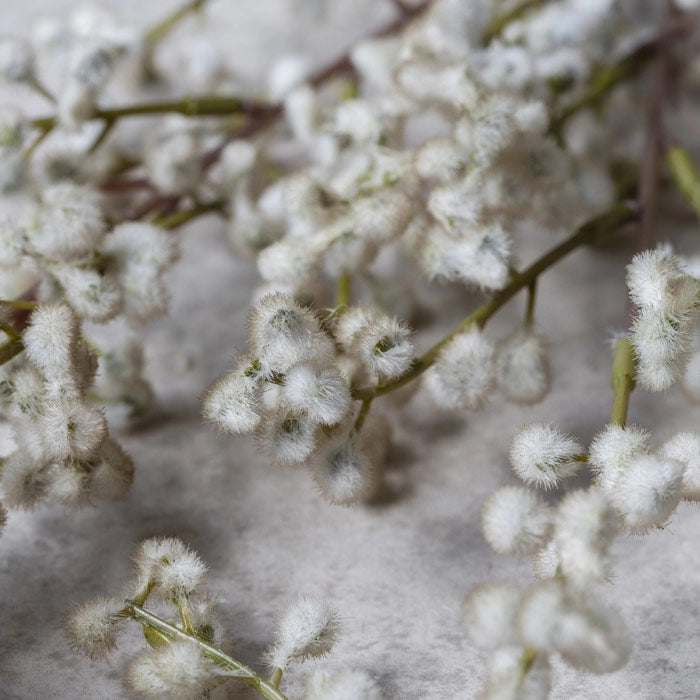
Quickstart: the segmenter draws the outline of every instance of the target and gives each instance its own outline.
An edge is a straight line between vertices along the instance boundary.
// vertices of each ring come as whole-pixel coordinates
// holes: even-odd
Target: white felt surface
[[[305,676],[314,666],[364,668],[378,679],[388,700],[444,700],[475,697],[485,677],[484,659],[466,640],[460,622],[460,601],[474,584],[505,576],[530,581],[529,565],[492,554],[480,533],[479,512],[484,499],[496,486],[515,482],[506,459],[509,438],[519,425],[532,420],[548,420],[588,441],[605,421],[610,407],[608,333],[625,322],[624,249],[579,250],[542,278],[537,315],[551,343],[554,387],[545,402],[523,410],[496,397],[481,414],[441,414],[418,396],[401,408],[391,397],[378,400],[371,410],[387,412],[396,430],[386,489],[376,504],[350,509],[329,506],[318,496],[306,471],[271,469],[249,438],[220,437],[200,421],[198,396],[245,343],[245,317],[256,274],[228,252],[220,220],[210,216],[182,230],[183,256],[171,274],[172,313],[144,333],[150,372],[164,412],[147,430],[118,437],[138,464],[135,483],[126,500],[77,513],[50,506],[31,513],[13,512],[0,542],[0,698],[17,699],[129,698],[120,678],[125,662],[142,643],[134,624],[109,663],[90,662],[69,650],[58,624],[72,604],[92,595],[117,590],[131,575],[129,555],[135,544],[148,535],[177,535],[194,547],[211,566],[208,578],[239,658],[254,665],[272,635],[274,614],[300,592],[332,598],[344,619],[344,638],[329,658],[291,669],[282,684],[290,698],[300,698]],[[605,698],[649,700],[698,697],[700,630],[700,511],[684,504],[666,529],[644,538],[621,538],[617,543],[614,576],[601,593],[622,611],[637,642],[626,668],[602,677],[580,674],[554,661],[553,699]],[[277,6],[289,0],[218,0],[218,37],[226,36],[242,73],[256,78],[273,53],[307,46],[319,58],[391,15],[376,4],[376,16],[361,2],[362,12],[342,11],[326,26],[279,25]],[[700,412],[677,389],[663,396],[634,392],[630,419],[651,429],[658,442],[680,429],[697,428]],[[59,12],[73,3],[61,0],[26,0],[0,4],[2,31],[25,31],[38,12]],[[420,351],[478,301],[448,289],[449,306],[441,309],[442,319],[415,338]],[[103,4],[146,22],[174,3],[115,0]],[[522,311],[521,296],[494,319],[492,337],[503,337]],[[540,233],[523,244],[523,264],[556,241]],[[250,697],[231,682],[225,697]]]

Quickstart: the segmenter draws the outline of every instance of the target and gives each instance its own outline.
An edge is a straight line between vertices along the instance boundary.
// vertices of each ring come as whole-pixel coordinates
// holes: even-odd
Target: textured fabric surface
[[[272,636],[274,615],[300,592],[331,598],[343,617],[344,635],[331,657],[291,668],[282,685],[289,698],[300,698],[306,675],[316,667],[358,666],[378,679],[388,700],[474,698],[485,679],[485,659],[466,640],[460,621],[460,602],[471,587],[484,580],[511,577],[525,583],[532,578],[527,564],[494,555],[482,537],[479,522],[481,503],[496,486],[516,482],[506,460],[509,438],[520,425],[535,420],[551,421],[587,442],[606,421],[610,404],[608,336],[625,322],[624,249],[579,250],[541,279],[537,316],[551,346],[553,390],[543,403],[531,408],[512,406],[497,396],[478,414],[441,413],[420,393],[401,405],[393,396],[377,400],[371,411],[386,412],[395,430],[386,488],[374,504],[355,508],[332,507],[321,499],[305,470],[271,468],[249,438],[220,437],[200,420],[198,396],[245,344],[245,318],[256,273],[228,251],[221,221],[211,216],[181,230],[182,258],[168,277],[172,295],[171,315],[148,328],[144,334],[149,371],[163,409],[145,430],[118,437],[138,466],[133,488],[125,500],[76,513],[46,506],[32,513],[12,512],[0,543],[0,698],[28,700],[40,698],[128,698],[121,680],[124,663],[142,643],[133,623],[110,662],[92,662],[72,653],[58,625],[71,605],[95,594],[117,591],[131,576],[129,553],[146,536],[178,535],[209,563],[208,585],[219,597],[222,617],[240,659],[254,665]],[[683,504],[667,528],[643,538],[623,537],[616,542],[614,576],[601,590],[605,599],[620,608],[636,641],[632,657],[625,669],[600,677],[578,673],[555,659],[552,698],[648,699],[697,697],[700,569],[700,512]],[[353,10],[351,2],[318,27],[281,21],[283,1],[220,0],[214,8],[217,38],[226,40],[240,73],[256,80],[273,55],[292,49],[307,48],[319,61],[391,13]],[[629,420],[650,428],[657,444],[679,430],[698,426],[698,412],[678,389],[663,395],[634,392]],[[3,30],[26,32],[38,13],[59,13],[73,4],[63,0],[28,0],[0,5]],[[448,287],[435,322],[415,337],[419,352],[479,301]],[[149,21],[174,3],[104,2],[127,18]],[[508,305],[488,327],[492,338],[504,337],[523,310],[522,295]],[[519,244],[523,264],[556,241],[537,231]],[[223,697],[249,697],[231,682]],[[438,307],[434,291],[427,302]]]

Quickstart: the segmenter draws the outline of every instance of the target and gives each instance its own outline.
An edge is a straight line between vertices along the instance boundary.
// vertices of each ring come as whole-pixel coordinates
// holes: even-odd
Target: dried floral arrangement
[[[691,57],[698,34],[700,2],[685,1],[386,0],[395,18],[329,65],[314,71],[303,59],[287,57],[274,65],[265,88],[244,89],[206,35],[206,13],[215,0],[191,0],[149,29],[127,27],[96,7],[38,25],[33,38],[0,38],[0,77],[44,98],[47,116],[27,116],[18,105],[0,108],[2,219],[0,235],[0,417],[11,427],[14,450],[0,461],[1,514],[51,501],[74,509],[125,496],[138,468],[118,441],[120,432],[153,416],[156,401],[145,370],[138,329],[167,313],[166,274],[178,258],[178,228],[211,213],[223,218],[232,250],[261,276],[248,313],[248,347],[211,387],[201,386],[203,419],[223,433],[251,435],[271,465],[304,466],[329,507],[369,503],[381,492],[392,427],[380,398],[391,393],[408,402],[416,393],[447,411],[478,411],[491,397],[527,406],[542,400],[550,389],[549,347],[536,323],[538,278],[574,250],[615,240],[627,249],[628,314],[611,345],[611,411],[588,447],[550,422],[515,426],[508,457],[521,485],[498,488],[482,506],[482,534],[496,553],[531,559],[535,582],[489,581],[469,592],[462,607],[466,636],[490,655],[482,698],[546,698],[550,692],[550,656],[598,675],[622,668],[632,652],[632,638],[599,584],[611,576],[613,540],[665,527],[681,501],[700,501],[700,439],[696,419],[668,440],[655,442],[645,427],[627,423],[628,403],[635,385],[658,394],[680,384],[691,402],[700,400],[700,252],[679,253],[671,242],[656,243],[655,228],[664,202],[700,215],[700,177],[691,157],[694,134],[665,127],[680,99],[693,106],[700,72]],[[281,700],[288,666],[329,652],[340,634],[340,614],[327,601],[303,594],[280,616],[262,674],[235,658],[203,581],[206,565],[184,542],[163,533],[140,543],[135,555],[136,579],[120,594],[86,601],[67,614],[65,628],[72,645],[94,659],[112,652],[128,618],[140,624],[147,648],[134,656],[125,675],[131,694],[147,697],[216,697],[236,679],[267,699]],[[412,275],[466,287],[483,297],[457,325],[418,355],[422,282]],[[306,699],[371,700],[385,697],[381,683],[361,668],[310,673]],[[524,318],[504,340],[491,339],[486,323],[520,291],[527,298]],[[529,227],[550,231],[558,241],[522,267],[517,251]],[[173,33],[195,19],[203,23],[199,34],[166,61],[157,60]],[[419,118],[428,118],[418,139],[408,126]],[[319,3],[301,0],[297,11],[319,12]]]

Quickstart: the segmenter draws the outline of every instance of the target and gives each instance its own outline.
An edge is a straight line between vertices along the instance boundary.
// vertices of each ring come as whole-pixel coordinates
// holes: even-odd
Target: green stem
[[[16,341],[21,339],[21,334],[10,324],[6,322],[0,320],[0,331],[4,332],[8,337],[10,341]]]
[[[611,375],[611,386],[613,390],[613,399],[609,423],[624,427],[627,420],[629,397],[635,385],[635,362],[632,344],[628,337],[624,337],[617,340],[613,354],[613,365]]]
[[[283,669],[279,668],[276,668],[270,678],[269,682],[274,688],[278,689],[280,684],[283,673]]]
[[[184,209],[165,216],[159,216],[154,219],[152,223],[163,228],[170,229],[174,229],[202,215],[213,212],[221,212],[224,205],[223,201],[218,200],[213,202],[204,204],[199,204],[189,209]]]
[[[419,376],[432,365],[442,348],[457,335],[466,331],[474,325],[481,327],[494,314],[522,289],[528,287],[543,272],[581,245],[597,242],[617,231],[620,227],[636,218],[637,212],[634,206],[623,203],[619,203],[612,206],[609,210],[585,223],[571,236],[545,254],[521,273],[517,273],[505,287],[493,294],[491,298],[466,318],[451,331],[422,355],[414,359],[411,367],[406,373],[386,384],[380,383],[374,386],[353,389],[352,398],[362,400],[389,393],[403,386]]]
[[[126,599],[123,613],[148,628],[152,629],[173,640],[187,641],[197,645],[202,654],[223,668],[230,672],[230,676],[245,683],[263,697],[269,700],[288,700],[283,694],[245,665],[198,638],[186,633],[143,608],[137,601]]]
[[[525,318],[525,324],[527,327],[531,327],[534,321],[534,315],[536,302],[536,298],[537,278],[528,285],[528,291]]]
[[[675,144],[668,149],[666,153],[666,160],[674,180],[679,189],[690,205],[695,211],[700,218],[700,174],[694,165],[688,153],[682,146]]]
[[[144,36],[144,42],[149,48],[153,47],[165,38],[189,15],[203,8],[207,0],[190,0],[153,26]]]
[[[347,270],[340,273],[336,282],[335,301],[335,305],[336,311],[343,309],[349,305],[351,297],[351,275]]]
[[[352,429],[351,434],[357,434],[361,430],[367,416],[371,407],[372,399],[371,397],[362,400],[362,403],[356,419]]]
[[[88,153],[91,154],[95,152],[104,141],[116,123],[116,119],[105,119],[103,123],[102,127],[98,135],[88,150]]]
[[[41,127],[40,132],[24,152],[23,155],[24,158],[27,162],[31,158],[35,151],[38,147],[52,131],[53,125],[48,127]]]
[[[258,116],[278,111],[276,107],[265,103],[243,100],[234,96],[204,95],[206,96],[187,96],[180,99],[155,102],[138,103],[121,107],[105,109],[96,109],[91,119],[101,119],[107,121],[114,121],[120,118],[168,113],[178,113],[187,116],[223,116],[237,114],[248,114],[252,116]],[[54,115],[35,119],[30,122],[33,127],[40,129],[52,129],[58,121]]]
[[[32,88],[35,92],[43,97],[50,102],[54,104],[56,103],[56,99],[54,95],[35,77],[27,82],[27,85]]]
[[[23,351],[24,346],[20,338],[16,340],[11,340],[1,345],[0,346],[0,365],[4,364],[8,362]]]
[[[520,2],[504,13],[493,17],[482,37],[482,46],[486,46],[492,41],[500,35],[507,25],[519,19],[530,10],[542,6],[548,0],[522,0]]]
[[[27,300],[16,300],[0,299],[0,304],[21,310],[34,310],[38,306],[38,302]]]
[[[659,44],[659,40],[653,40],[642,45],[616,63],[608,66],[603,66],[594,71],[589,80],[588,86],[580,97],[552,117],[549,126],[549,133],[560,137],[563,128],[569,119],[584,108],[594,106],[599,103],[602,97],[620,83],[640,72],[657,53]]]

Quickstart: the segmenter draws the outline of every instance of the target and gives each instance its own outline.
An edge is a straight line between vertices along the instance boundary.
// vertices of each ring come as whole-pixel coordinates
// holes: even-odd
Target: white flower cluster
[[[133,464],[115,440],[110,437],[103,412],[85,397],[92,383],[97,365],[95,356],[81,338],[78,319],[67,305],[40,305],[32,314],[23,336],[26,357],[4,366],[0,383],[0,413],[12,426],[17,449],[3,462],[0,484],[5,504],[11,507],[30,508],[45,498],[73,507],[78,507],[93,503],[95,499],[116,498],[127,492],[133,477]]]
[[[144,636],[150,647],[134,656],[127,666],[126,682],[131,692],[143,698],[181,698],[188,700],[200,698],[235,674],[225,663],[221,665],[207,653],[214,647],[223,658],[224,633],[215,613],[215,601],[203,588],[203,579],[207,567],[198,556],[177,538],[153,538],[142,541],[134,556],[136,576],[123,597],[95,598],[78,606],[65,618],[64,627],[74,648],[94,659],[104,658],[117,648],[117,640],[129,615],[126,605],[138,600],[140,609],[150,595],[177,607],[181,621],[174,625],[183,635],[176,637],[140,620],[144,626]],[[324,656],[332,649],[340,634],[340,618],[334,607],[325,600],[308,596],[299,596],[278,619],[274,641],[265,654],[266,660],[275,673],[281,674],[291,663]],[[309,679],[305,700],[381,700],[382,696],[378,686],[368,674],[360,670],[342,669],[334,672],[318,670]]]
[[[0,227],[0,269],[10,269],[17,266],[31,267],[40,285],[37,294],[40,301],[67,301],[78,315],[90,321],[104,323],[120,314],[132,321],[145,322],[162,315],[166,310],[167,296],[162,277],[164,272],[176,259],[178,242],[165,231],[147,223],[122,223],[108,230],[98,193],[90,187],[61,182],[42,190],[41,201],[31,209],[24,220],[6,223]]]
[[[587,460],[595,476],[594,486],[569,492],[554,506],[532,491],[518,486],[501,487],[488,498],[482,509],[482,525],[485,538],[497,553],[531,558],[535,576],[543,582],[524,591],[509,583],[486,584],[472,591],[465,603],[465,616],[470,636],[480,647],[494,650],[489,684],[482,697],[546,697],[549,689],[547,654],[556,652],[573,665],[600,674],[623,666],[632,647],[617,613],[607,609],[591,593],[592,587],[610,576],[609,546],[621,531],[642,534],[653,528],[665,525],[681,499],[697,501],[700,496],[700,435],[682,431],[664,443],[656,453],[650,452],[648,432],[634,426],[607,425],[594,439],[586,456],[578,442],[550,425],[534,424],[522,429],[512,440],[510,456],[514,471],[525,483],[547,489],[560,485]]]
[[[631,337],[637,359],[637,378],[644,387],[653,391],[664,391],[684,375],[688,367],[694,331],[700,317],[700,277],[689,274],[684,270],[680,260],[668,246],[637,254],[628,266],[627,277],[630,299],[640,308],[633,324]]]
[[[255,433],[269,458],[279,464],[310,463],[313,477],[324,494],[332,503],[347,504],[370,498],[381,484],[382,467],[388,439],[385,425],[372,418],[360,434],[350,429],[354,413],[349,384],[350,378],[344,371],[336,354],[334,340],[310,310],[300,306],[290,294],[272,293],[259,300],[250,313],[250,352],[239,356],[232,369],[210,388],[203,401],[203,415],[222,430],[232,433]],[[402,373],[410,361],[412,346],[407,339],[408,329],[375,308],[350,307],[341,314],[335,325],[335,339],[364,376],[393,377]]]

